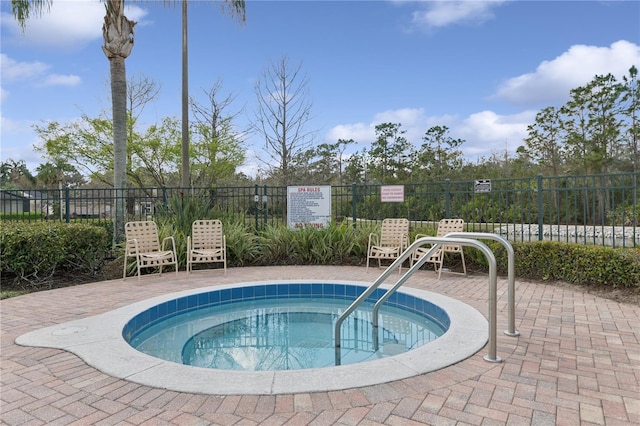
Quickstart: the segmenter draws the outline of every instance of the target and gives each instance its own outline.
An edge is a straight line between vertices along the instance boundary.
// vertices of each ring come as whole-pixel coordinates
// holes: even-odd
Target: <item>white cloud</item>
[[[81,84],[81,78],[75,75],[47,74],[50,66],[44,63],[36,61],[32,62],[20,62],[16,61],[5,54],[0,54],[0,65],[3,82],[26,81],[38,87],[51,86],[75,86]]]
[[[331,129],[325,136],[325,141],[334,142],[338,139],[352,139],[359,143],[353,150],[358,151],[375,141],[375,126],[384,122],[400,123],[405,137],[418,149],[423,142],[422,138],[427,130],[436,125],[447,126],[451,137],[464,139],[465,143],[461,147],[468,160],[472,161],[483,155],[489,155],[495,152],[503,152],[507,148],[509,155],[513,155],[517,147],[523,144],[523,139],[526,135],[527,126],[533,122],[537,111],[531,110],[512,115],[500,115],[490,111],[484,111],[472,114],[464,119],[449,115],[439,116],[426,116],[422,109],[399,109],[376,114],[371,123],[342,124]]]
[[[102,39],[102,29],[105,13],[105,8],[102,2],[96,1],[58,0],[51,3],[51,9],[43,11],[41,16],[31,16],[26,23],[24,34],[11,13],[2,13],[1,19],[2,25],[13,35],[13,40],[27,45],[62,49],[72,51],[82,48],[93,41]],[[147,11],[137,6],[128,6],[125,13],[128,18],[137,21],[146,15]]]
[[[546,106],[555,105],[559,106],[568,100],[570,90],[584,85],[591,81],[597,75],[612,74],[618,79],[627,74],[629,69],[633,64],[640,68],[640,46],[627,41],[621,40],[606,47],[575,45],[561,55],[552,60],[542,62],[535,71],[512,78],[504,82],[498,89],[493,97],[505,100],[517,106],[542,108]]]
[[[420,3],[425,9],[413,12],[412,22],[416,26],[432,28],[437,28],[459,23],[473,23],[478,24],[494,18],[492,8],[500,6],[505,0],[486,1],[482,0],[473,1],[465,0],[460,1],[446,0],[439,0]]]
[[[33,149],[33,145],[39,141],[32,127],[33,122],[26,120],[14,120],[0,114],[0,139],[2,143],[0,151],[0,161],[5,161],[9,159],[25,161],[28,168],[33,171],[42,160],[41,156]]]
[[[51,74],[46,77],[42,82],[42,86],[78,86],[81,82],[81,77],[74,75],[69,75]]]
[[[20,79],[27,80],[41,75],[49,69],[49,65],[39,62],[18,62],[11,58],[5,54],[0,54],[0,71],[3,81],[11,81]]]
[[[527,126],[535,120],[536,111],[531,110],[512,115],[499,115],[491,111],[484,111],[472,114],[461,122],[454,125],[450,132],[452,137],[465,139],[466,143],[462,146],[463,153],[469,157],[485,155],[497,151],[504,152],[505,148],[512,155],[516,148],[523,144],[523,140],[527,134]]]
[[[384,123],[388,122],[395,123],[402,123],[403,126],[412,126],[417,123],[421,123],[425,120],[424,111],[422,108],[402,108],[404,109],[391,110],[376,114],[374,118],[374,122],[379,123]]]
[[[346,124],[338,125],[329,130],[324,138],[326,142],[334,143],[339,139],[347,140],[352,139],[359,143],[369,143],[375,139],[375,124],[355,123],[353,124]]]

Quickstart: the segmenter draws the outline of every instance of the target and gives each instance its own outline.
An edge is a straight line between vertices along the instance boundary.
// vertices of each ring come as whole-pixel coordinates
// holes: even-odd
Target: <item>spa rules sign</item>
[[[297,229],[306,226],[311,226],[319,229],[327,227],[331,220],[331,186],[289,186],[287,189],[287,224],[290,229]]]

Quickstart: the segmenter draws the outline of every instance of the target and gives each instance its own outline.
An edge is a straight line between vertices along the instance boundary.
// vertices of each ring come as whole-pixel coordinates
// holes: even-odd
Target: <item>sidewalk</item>
[[[96,283],[36,293],[0,301],[1,346],[0,351],[0,423],[8,425],[206,425],[210,424],[321,425],[501,424],[566,425],[640,425],[640,307],[550,285],[516,281],[516,328],[522,335],[510,338],[501,332],[507,329],[507,280],[498,281],[498,328],[497,353],[503,363],[484,362],[486,347],[466,360],[441,370],[411,378],[378,385],[340,391],[277,395],[234,395],[226,396],[183,393],[148,387],[108,376],[88,366],[76,356],[60,350],[17,346],[14,339],[28,331],[101,313],[161,294],[216,284],[287,279],[372,281],[378,276],[375,268],[367,274],[364,267],[297,266],[230,268],[226,277],[218,270],[196,272],[188,277],[185,272],[172,273]],[[439,282],[434,271],[420,271],[406,282],[409,286],[443,294],[469,304],[487,316],[488,277],[481,275],[466,277],[444,274]]]

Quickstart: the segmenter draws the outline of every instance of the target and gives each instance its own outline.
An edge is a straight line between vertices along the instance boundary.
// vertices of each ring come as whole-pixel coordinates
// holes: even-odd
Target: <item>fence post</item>
[[[353,227],[356,228],[357,224],[357,192],[356,194],[357,188],[357,186],[354,182],[352,185],[352,209]]]
[[[537,194],[538,216],[538,240],[541,241],[543,240],[543,231],[544,233],[543,224],[544,215],[543,198],[543,178],[540,173],[537,177]]]
[[[267,202],[268,204],[267,191],[267,185],[264,185],[263,190],[263,195],[262,204],[264,220],[263,222],[266,226],[268,219],[268,207]]]
[[[450,218],[450,195],[451,197],[450,190],[450,180],[446,178],[445,183],[445,218]]]
[[[162,188],[162,200],[163,204],[167,205],[167,187],[163,185]]]
[[[67,187],[65,187],[65,221],[66,223],[70,223],[70,189],[67,185]]]
[[[259,188],[257,184],[256,184],[254,188],[254,194],[255,214],[255,226],[256,230],[258,229],[259,211]]]

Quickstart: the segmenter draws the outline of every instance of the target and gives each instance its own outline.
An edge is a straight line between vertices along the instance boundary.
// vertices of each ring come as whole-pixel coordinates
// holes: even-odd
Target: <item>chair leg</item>
[[[127,260],[128,258],[126,254],[125,254],[124,258],[123,273],[123,280],[127,279],[126,278],[127,262]]]
[[[440,280],[443,267],[444,255],[444,251],[441,251],[439,256],[438,263],[438,280]]]
[[[467,273],[465,261],[464,253],[461,249],[461,253],[463,268],[464,276],[467,277]]]

